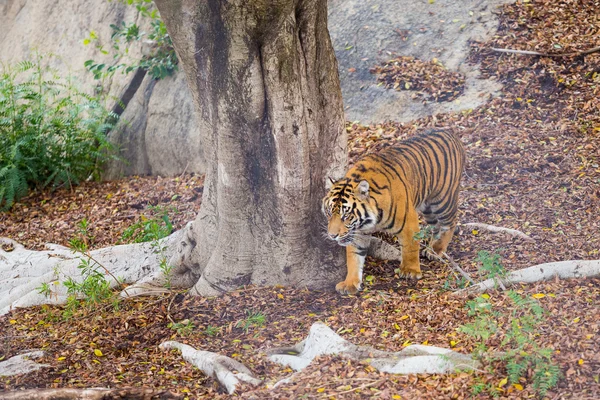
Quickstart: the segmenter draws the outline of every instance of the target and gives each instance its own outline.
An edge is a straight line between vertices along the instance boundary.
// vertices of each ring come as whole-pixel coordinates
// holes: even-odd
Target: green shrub
[[[502,313],[496,310],[490,300],[490,295],[484,294],[467,302],[468,315],[473,318],[472,322],[463,325],[457,330],[477,339],[475,356],[488,364],[490,368],[498,362],[505,367],[505,372],[489,370],[493,373],[506,373],[505,383],[512,385],[528,381],[534,390],[540,397],[544,397],[548,390],[556,386],[561,375],[560,369],[552,358],[554,353],[552,349],[541,347],[535,340],[540,333],[540,325],[546,320],[546,313],[537,300],[523,296],[514,291],[505,292],[511,303],[511,314],[506,322],[502,322]],[[493,397],[497,397],[501,389],[477,381],[472,388],[474,395],[486,392]],[[490,344],[494,342],[503,352],[491,351]]]
[[[140,69],[145,70],[155,79],[162,79],[173,74],[178,69],[178,60],[170,37],[157,9],[151,0],[120,0],[121,3],[136,7],[141,18],[149,21],[149,28],[146,32],[135,22],[127,23],[123,21],[119,24],[111,24],[112,33],[110,46],[104,45],[94,30],[89,32],[89,36],[83,40],[84,45],[94,44],[101,54],[112,54],[114,60],[120,60],[120,62],[110,65],[90,59],[83,64],[92,73],[96,79],[102,79],[113,75],[117,71],[128,73]],[[130,57],[132,46],[142,46],[142,41],[150,47],[141,58],[137,59]]]
[[[13,66],[2,66],[0,78],[0,210],[7,210],[33,187],[47,187],[72,186],[87,178],[99,176],[101,164],[113,153],[105,133],[112,128],[118,117],[107,110],[99,99],[88,95],[76,89],[70,81],[59,77],[48,67],[43,64],[43,57],[39,55],[35,61],[25,61]]]

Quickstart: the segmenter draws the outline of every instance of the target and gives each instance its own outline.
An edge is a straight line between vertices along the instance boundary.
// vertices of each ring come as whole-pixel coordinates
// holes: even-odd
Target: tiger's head
[[[369,192],[369,184],[365,179],[357,183],[349,178],[344,178],[334,182],[328,193],[324,198],[322,204],[322,210],[328,219],[328,237],[336,242],[340,245],[345,246],[352,244],[355,235],[363,231],[367,231],[375,226],[377,222],[377,214],[376,207],[371,204]]]

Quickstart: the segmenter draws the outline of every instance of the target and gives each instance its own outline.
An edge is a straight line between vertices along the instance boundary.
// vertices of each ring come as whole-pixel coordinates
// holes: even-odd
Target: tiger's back
[[[427,223],[433,227],[434,239],[432,245],[434,251],[439,254],[445,252],[457,222],[458,196],[460,180],[466,157],[461,141],[449,133],[440,130],[414,136],[375,154],[367,155],[356,163],[341,180],[335,182],[323,202],[323,209],[329,220],[328,232],[331,238],[348,248],[348,277],[336,287],[340,292],[349,293],[355,292],[360,285],[361,278],[357,279],[357,274],[362,276],[362,266],[366,252],[365,245],[358,240],[362,235],[380,231],[399,236],[403,252],[401,275],[408,278],[421,278],[418,255],[419,245],[413,237],[419,231],[417,210],[422,213]]]

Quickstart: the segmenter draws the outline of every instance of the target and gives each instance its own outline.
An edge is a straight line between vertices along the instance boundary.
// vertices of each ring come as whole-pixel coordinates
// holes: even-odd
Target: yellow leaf
[[[17,321],[13,319],[8,322],[11,324],[16,324],[17,322]]]
[[[400,399],[401,399],[401,396],[396,394],[392,396],[392,399],[397,399],[395,400]]]
[[[57,358],[58,361],[62,361],[66,359],[66,357],[62,356]]]
[[[490,297],[490,295],[486,293],[482,294],[481,297],[485,299],[489,299]]]
[[[279,299],[284,299],[284,295],[280,293],[278,293],[277,296]]]
[[[584,360],[583,359],[579,359],[578,362],[579,365],[583,365],[584,364]]]
[[[317,391],[319,393],[321,393],[325,391],[325,388],[318,388]]]
[[[412,343],[408,340],[407,340],[401,345],[404,347],[406,347],[410,345]]]
[[[317,315],[314,313],[309,313],[308,316],[310,317],[314,317]]]
[[[506,385],[508,381],[508,379],[506,378],[504,378],[498,383],[498,387],[502,387]]]
[[[450,343],[451,347],[455,347],[457,343],[457,341],[451,340]]]
[[[404,315],[400,317],[400,320],[404,320],[409,318],[409,316],[408,315]]]
[[[102,354],[101,350],[98,349],[94,349],[94,354],[99,357],[102,357],[103,356],[103,352]]]
[[[394,323],[394,327],[396,330],[400,330],[401,329],[399,325],[396,323]]]
[[[543,293],[537,293],[532,295],[533,298],[538,299],[545,297],[545,294]]]
[[[576,317],[572,322],[574,323],[578,323],[580,321],[580,317]]]
[[[426,341],[422,342],[422,345],[428,345],[428,340],[424,340]]]
[[[523,386],[520,384],[513,384],[513,385],[517,390],[521,391],[523,390]]]
[[[474,229],[473,231],[472,229],[472,234],[474,235],[478,235],[479,231]]]

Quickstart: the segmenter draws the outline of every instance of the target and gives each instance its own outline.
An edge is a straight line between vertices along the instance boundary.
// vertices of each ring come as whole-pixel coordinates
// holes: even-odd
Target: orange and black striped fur
[[[371,233],[384,232],[399,237],[402,250],[401,277],[417,279],[421,278],[419,258],[419,243],[415,236],[419,230],[417,211],[421,212],[426,222],[434,228],[432,247],[437,254],[445,252],[452,237],[457,221],[457,212],[459,185],[465,162],[465,151],[459,139],[447,132],[431,131],[405,140],[376,154],[370,154],[361,159],[347,172],[346,176],[333,184],[323,201],[323,211],[328,219],[328,236],[347,249],[347,275],[345,280],[337,284],[336,290],[341,293],[355,293],[360,289],[363,268]]]

